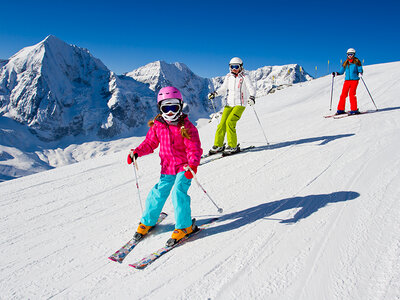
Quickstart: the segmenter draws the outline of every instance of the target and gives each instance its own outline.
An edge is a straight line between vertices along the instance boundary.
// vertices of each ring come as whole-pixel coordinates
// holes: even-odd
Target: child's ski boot
[[[192,220],[192,225],[186,228],[182,229],[175,229],[172,234],[171,238],[167,241],[166,246],[169,247],[173,246],[174,245],[180,241],[181,239],[190,234],[198,230],[196,225],[195,224],[195,219]]]
[[[133,237],[134,239],[138,241],[142,239],[148,232],[153,226],[148,226],[141,223],[140,223],[136,232]]]

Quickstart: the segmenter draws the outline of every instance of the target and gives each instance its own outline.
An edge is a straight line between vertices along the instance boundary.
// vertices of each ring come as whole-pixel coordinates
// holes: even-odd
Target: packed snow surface
[[[135,270],[127,265],[162,247],[174,228],[173,208],[169,199],[163,210],[170,215],[152,234],[135,248],[122,265],[106,259],[134,234],[141,214],[132,166],[126,164],[127,151],[141,143],[143,136],[118,141],[105,145],[121,151],[5,182],[0,183],[0,232],[1,238],[0,299],[301,299],[400,299],[400,103],[400,62],[365,67],[365,81],[379,109],[374,113],[375,108],[362,82],[358,86],[359,109],[370,113],[341,119],[323,118],[328,113],[332,80],[330,76],[299,84],[258,99],[255,108],[271,145],[267,145],[252,108],[248,107],[238,125],[238,136],[242,146],[255,145],[255,150],[203,164],[198,171],[198,179],[216,203],[225,210],[221,215],[194,182],[189,191],[192,198],[192,214],[200,225],[211,217],[220,216],[219,220],[192,240],[168,253],[144,270]],[[159,178],[159,159],[156,153],[139,159],[139,186],[143,200]],[[198,125],[204,151],[212,146],[217,121],[199,120]],[[343,83],[343,76],[335,78],[333,112]]]

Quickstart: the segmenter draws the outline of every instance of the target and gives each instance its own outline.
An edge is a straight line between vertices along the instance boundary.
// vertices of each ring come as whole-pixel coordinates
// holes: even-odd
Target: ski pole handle
[[[138,168],[136,156],[134,154],[133,157],[133,163],[137,171],[140,170]]]
[[[199,182],[196,175],[192,169],[187,165],[184,167],[185,171],[189,171],[188,170],[192,173],[194,179],[198,185],[203,191],[209,199],[216,207],[218,212],[221,213],[223,212],[223,209],[218,206],[213,200],[203,187]]]

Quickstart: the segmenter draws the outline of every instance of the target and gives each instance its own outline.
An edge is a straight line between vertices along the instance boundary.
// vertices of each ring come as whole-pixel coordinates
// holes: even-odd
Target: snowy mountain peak
[[[96,59],[85,49],[70,45],[53,36],[49,36],[36,45],[24,48],[12,57],[2,69],[0,75],[0,113],[7,115],[21,123],[26,124],[40,137],[45,140],[53,140],[71,134],[75,135],[95,127],[97,122],[95,116],[99,117],[107,110],[106,101],[102,103],[98,101],[108,89],[109,70],[100,60]]]
[[[257,96],[263,96],[269,93],[272,88],[280,86],[288,86],[297,83],[307,81],[313,79],[300,65],[296,64],[287,64],[289,65],[275,66],[265,66],[253,71],[250,71],[249,74],[253,81],[257,83]]]
[[[154,91],[156,91],[165,86],[175,84],[173,83],[176,79],[180,79],[185,76],[200,78],[191,71],[185,64],[177,62],[171,64],[164,61],[160,60],[148,64],[144,66],[127,73],[125,75],[133,78],[138,81],[149,84],[149,88]]]
[[[297,83],[311,80],[313,79],[300,65],[296,64],[287,64],[289,65],[275,66],[265,66],[251,71],[247,71],[257,91],[256,97],[260,97],[265,96],[276,88],[287,86]],[[224,77],[215,77],[211,79],[215,88],[216,89],[223,84]]]
[[[53,46],[57,46],[62,45],[69,46],[68,44],[60,39],[53,35],[48,35],[46,38],[39,43],[37,44],[43,44],[47,45],[51,47]]]
[[[125,74],[125,75],[143,83],[148,84],[150,89],[156,92],[163,87],[168,86],[174,86],[181,90],[186,106],[186,112],[190,111],[193,118],[196,118],[200,115],[206,113],[208,110],[207,95],[211,83],[209,79],[203,78],[193,73],[185,64],[177,62],[169,64],[164,61],[155,61]]]

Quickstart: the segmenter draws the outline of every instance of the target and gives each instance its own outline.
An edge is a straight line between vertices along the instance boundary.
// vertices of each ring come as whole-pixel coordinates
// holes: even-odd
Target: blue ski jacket
[[[346,68],[343,67],[343,65],[338,73],[339,75],[343,75],[345,72],[345,80],[358,80],[360,79],[358,75],[359,73],[363,73],[363,69],[362,66],[357,66],[356,64],[352,63],[350,63],[350,64],[346,66]]]

